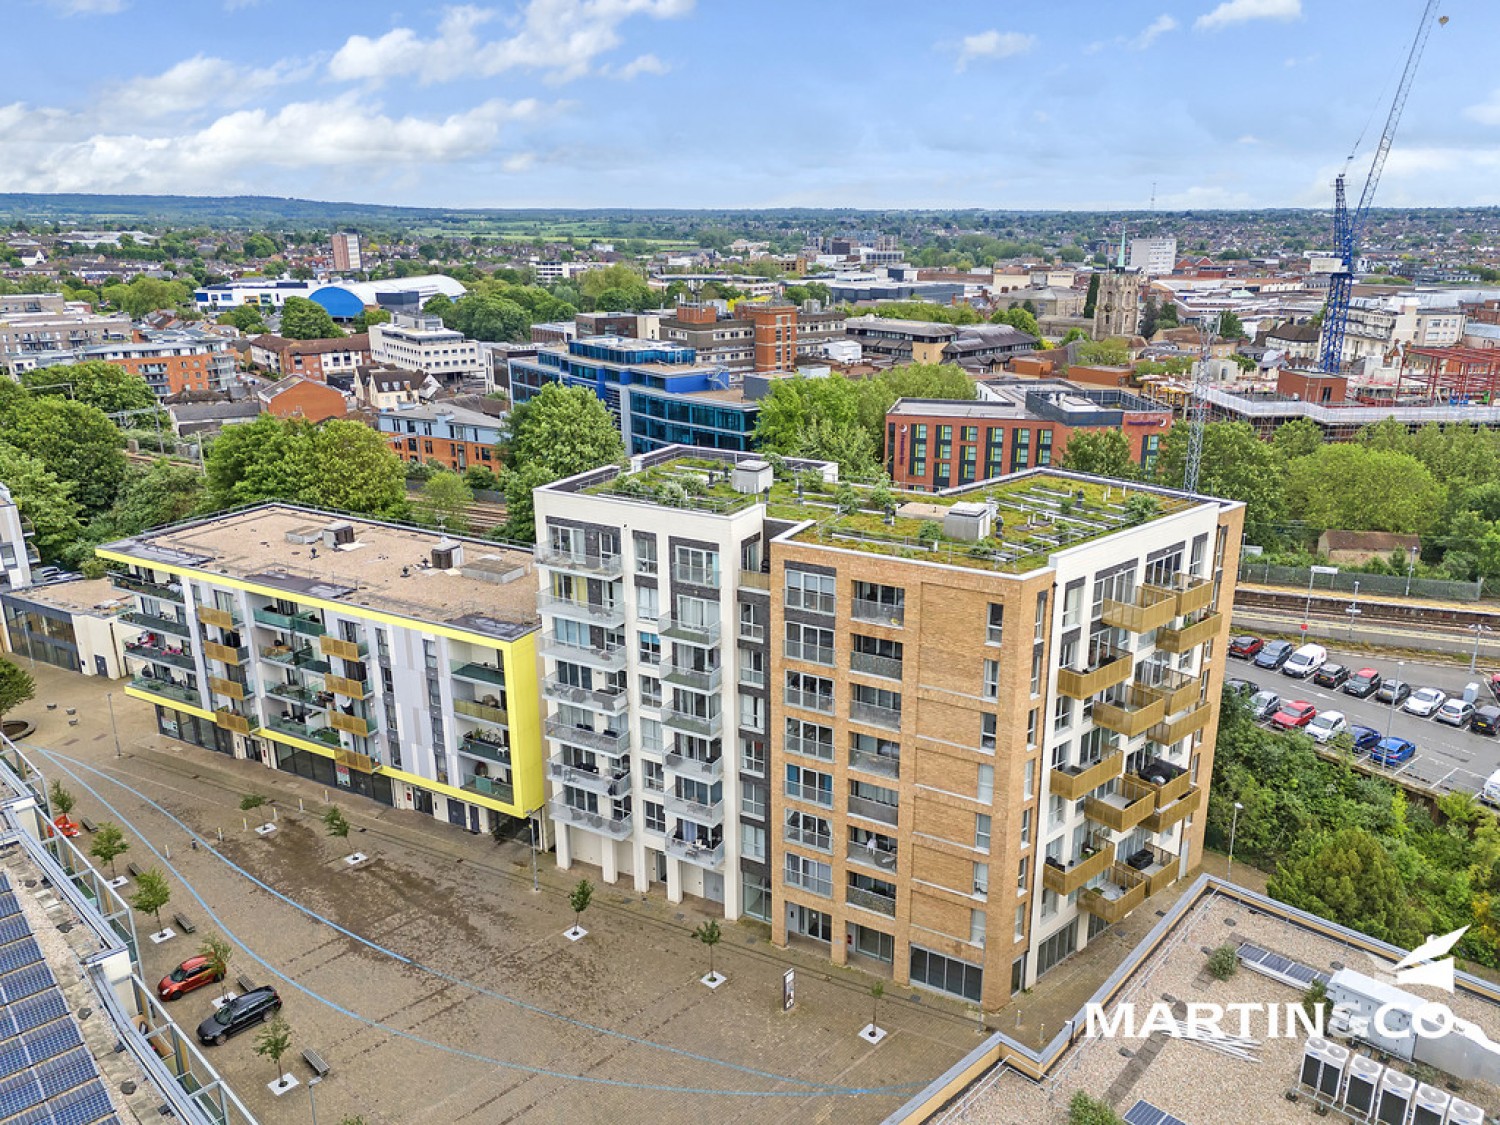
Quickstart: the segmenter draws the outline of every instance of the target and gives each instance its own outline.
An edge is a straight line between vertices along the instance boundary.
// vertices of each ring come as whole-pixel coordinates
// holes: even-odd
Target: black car
[[[1500,707],[1488,705],[1476,709],[1470,721],[1470,731],[1486,735],[1494,735],[1500,732]]]
[[[1379,702],[1390,704],[1397,707],[1402,706],[1410,696],[1412,691],[1410,684],[1394,679],[1390,679],[1382,682],[1376,694],[1376,698]]]
[[[1280,640],[1267,643],[1254,658],[1254,667],[1272,670],[1280,669],[1291,655],[1295,647],[1289,642]]]
[[[283,1004],[276,990],[269,985],[252,990],[230,1001],[199,1025],[197,1035],[202,1044],[222,1044],[230,1037],[256,1024],[270,1020]]]
[[[1357,671],[1352,674],[1342,688],[1345,693],[1360,698],[1367,698],[1381,687],[1383,680],[1379,672],[1371,668],[1365,668]]]
[[[1226,678],[1223,683],[1223,693],[1236,695],[1246,699],[1258,689],[1256,685],[1250,681],[1237,678]]]
[[[1313,681],[1316,685],[1331,688],[1340,688],[1348,681],[1351,675],[1351,671],[1347,666],[1333,663],[1323,665],[1313,676]]]

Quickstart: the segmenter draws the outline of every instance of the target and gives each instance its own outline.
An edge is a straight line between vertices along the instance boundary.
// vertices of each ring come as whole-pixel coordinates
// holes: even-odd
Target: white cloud
[[[223,0],[223,7],[225,11],[230,12],[257,6],[262,0]]]
[[[1126,45],[1133,50],[1141,51],[1149,48],[1154,41],[1162,35],[1174,30],[1179,26],[1177,20],[1168,14],[1161,14],[1137,35],[1127,41]]]
[[[1255,145],[1261,143],[1260,139],[1252,134],[1244,134],[1237,138],[1236,143],[1242,145]]]
[[[1197,18],[1194,25],[1197,30],[1217,30],[1234,24],[1259,20],[1271,20],[1288,21],[1300,18],[1302,14],[1301,0],[1225,0],[1212,10]]]
[[[241,102],[260,92],[290,79],[297,70],[291,64],[281,63],[265,68],[243,68],[223,59],[200,54],[176,64],[159,75],[137,77],[106,89],[99,102],[111,115],[152,119],[199,110],[210,104],[224,105],[226,100]]]
[[[1032,35],[1016,32],[1003,32],[993,29],[963,37],[958,46],[957,69],[963,72],[970,62],[1001,59],[1028,52],[1035,46],[1036,40]]]
[[[124,10],[128,5],[128,0],[49,0],[50,6],[62,14],[67,16],[82,15],[103,15],[116,14]]]
[[[1500,125],[1500,89],[1495,89],[1486,101],[1466,107],[1463,112],[1466,117],[1485,125]]]
[[[663,19],[680,17],[692,10],[694,0],[529,0],[519,18],[509,21],[512,34],[485,42],[479,30],[500,17],[496,11],[469,5],[445,8],[435,36],[424,40],[411,27],[399,27],[379,37],[351,36],[331,59],[328,72],[334,79],[378,84],[396,77],[413,76],[425,84],[475,76],[488,77],[514,69],[541,70],[550,81],[565,82],[590,73],[597,58],[621,45],[620,25],[635,16]]]
[[[648,53],[640,56],[623,66],[616,69],[607,71],[611,76],[624,80],[631,80],[643,74],[662,75],[668,73],[669,68],[656,55]]]

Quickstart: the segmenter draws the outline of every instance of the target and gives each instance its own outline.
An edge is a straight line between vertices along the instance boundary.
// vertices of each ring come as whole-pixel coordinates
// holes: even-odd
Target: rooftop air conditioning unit
[[[434,568],[441,570],[452,570],[461,566],[463,559],[462,543],[446,538],[434,545],[431,551],[431,561]]]
[[[1387,1069],[1381,1079],[1378,1092],[1376,1112],[1374,1120],[1382,1125],[1403,1125],[1407,1120],[1416,1088],[1416,1081],[1409,1076],[1393,1069]]]
[[[326,546],[332,548],[351,545],[355,542],[355,530],[352,524],[346,521],[339,521],[325,526],[323,533],[323,541]]]
[[[1317,1092],[1320,1098],[1336,1101],[1341,1091],[1344,1073],[1350,1059],[1350,1052],[1347,1048],[1320,1037],[1313,1036],[1306,1039],[1301,1074],[1301,1084]]]
[[[1447,1125],[1483,1125],[1485,1118],[1484,1111],[1471,1103],[1455,1098],[1449,1104],[1447,1115]]]
[[[978,542],[989,537],[993,517],[986,503],[958,502],[949,507],[942,520],[942,532],[945,537],[965,542]]]
[[[1347,1070],[1347,1077],[1342,1104],[1356,1119],[1366,1119],[1375,1106],[1377,1092],[1383,1070],[1383,1065],[1366,1055],[1356,1053],[1351,1056]]]
[[[1418,1086],[1412,1112],[1411,1125],[1444,1125],[1452,1098],[1450,1094],[1445,1091],[1423,1083]]]
[[[735,464],[732,475],[732,486],[737,493],[749,495],[759,494],[770,488],[773,482],[773,469],[767,462],[760,460],[747,460]]]

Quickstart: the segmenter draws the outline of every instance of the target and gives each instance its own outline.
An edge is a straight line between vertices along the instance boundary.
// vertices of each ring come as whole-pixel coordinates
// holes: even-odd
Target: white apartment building
[[[1156,236],[1131,239],[1129,247],[1128,266],[1130,270],[1143,272],[1149,275],[1163,275],[1172,273],[1177,259],[1177,241],[1175,237]]]
[[[100,315],[84,312],[35,311],[0,314],[0,366],[8,368],[13,377],[43,367],[59,363],[75,362],[74,355],[82,349],[108,344],[122,344],[132,340],[133,327],[130,318],[124,314]]]
[[[0,482],[0,590],[15,590],[30,586],[32,582],[32,567],[40,563],[40,557],[31,541],[30,521],[22,515],[8,487]]]
[[[1376,366],[1398,366],[1397,351],[1408,346],[1443,347],[1459,344],[1464,334],[1465,316],[1458,307],[1425,303],[1418,295],[1409,294],[1389,297],[1356,297],[1351,299],[1348,322],[1345,336],[1343,362],[1349,364],[1368,359]]]
[[[444,327],[440,318],[434,316],[397,314],[391,322],[371,325],[369,329],[371,360],[376,364],[399,367],[424,373],[450,383],[472,378],[485,378],[489,369],[478,342],[468,339],[460,332]]]

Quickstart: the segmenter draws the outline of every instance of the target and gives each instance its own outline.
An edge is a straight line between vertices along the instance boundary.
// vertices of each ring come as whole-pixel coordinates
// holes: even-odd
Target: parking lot
[[[1362,699],[1275,671],[1256,667],[1251,660],[1231,660],[1225,677],[1243,679],[1280,696],[1283,701],[1306,700],[1320,711],[1331,710],[1342,712],[1350,723],[1411,740],[1418,749],[1412,759],[1389,772],[1409,777],[1443,790],[1461,790],[1477,793],[1487,777],[1500,767],[1500,740],[1419,717],[1372,697]],[[1398,672],[1414,688],[1435,687],[1449,695],[1461,694],[1468,682],[1480,684],[1479,706],[1496,702],[1485,685],[1490,672],[1482,665],[1471,675],[1466,668],[1407,660]],[[1343,652],[1329,645],[1327,662],[1342,664],[1354,670],[1374,666],[1385,679],[1398,675],[1397,661],[1371,657],[1367,654]]]

